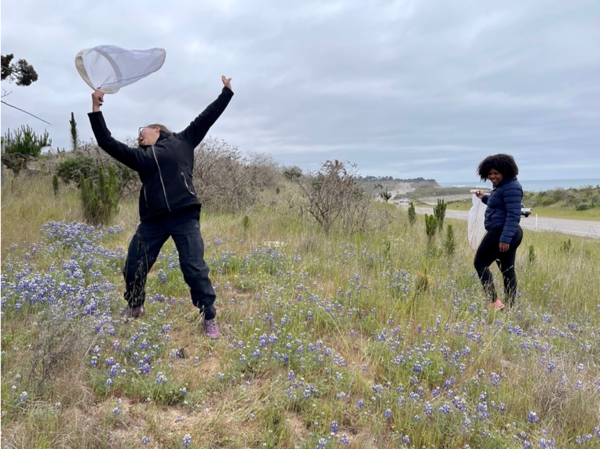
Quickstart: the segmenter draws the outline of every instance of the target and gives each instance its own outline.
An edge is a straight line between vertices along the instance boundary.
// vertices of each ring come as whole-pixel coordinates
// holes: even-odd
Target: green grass
[[[600,351],[598,342],[600,283],[600,241],[590,240],[556,234],[526,232],[516,263],[520,294],[517,307],[505,313],[488,310],[472,265],[474,255],[467,243],[465,222],[446,219],[445,224],[452,224],[456,242],[455,254],[445,255],[443,231],[428,242],[422,215],[411,227],[404,212],[380,203],[372,216],[385,212],[395,217],[391,224],[375,226],[367,232],[350,235],[333,230],[328,236],[287,206],[292,187],[285,184],[280,195],[263,197],[254,209],[239,215],[201,215],[206,258],[218,294],[217,305],[222,337],[215,342],[205,338],[180,270],[171,266],[177,260],[172,241],[168,241],[147,282],[147,316],[124,325],[118,318],[123,287],[119,257],[92,260],[92,267],[117,289],[93,294],[100,306],[105,296],[111,315],[97,334],[97,322],[80,316],[71,325],[57,314],[61,308],[24,302],[19,311],[15,307],[25,297],[10,294],[23,279],[33,284],[35,273],[75,285],[63,267],[75,251],[68,249],[32,253],[31,244],[40,242],[40,226],[48,220],[80,218],[77,191],[64,189],[56,199],[44,179],[23,184],[20,179],[2,193],[3,302],[2,337],[2,447],[140,447],[143,436],[151,438],[148,447],[181,448],[184,435],[191,434],[191,447],[240,447],[315,448],[323,438],[328,447],[341,447],[344,434],[352,447],[523,447],[518,436],[522,431],[535,448],[540,438],[554,439],[558,448],[578,447],[581,434],[594,434],[600,401],[597,385]],[[126,249],[136,223],[136,203],[124,202],[115,221],[126,231],[103,238],[101,245],[120,254],[118,247]],[[53,362],[53,376],[40,384],[43,363],[35,366],[36,348]],[[61,358],[51,341],[74,339]],[[151,358],[151,374],[140,373],[139,360]],[[110,359],[126,372],[110,379]],[[88,273],[82,282],[89,286],[100,279]],[[23,276],[24,261],[36,270]],[[539,422],[528,422],[530,412],[536,412]],[[169,382],[156,382],[160,371]],[[599,444],[596,435],[587,445]],[[334,422],[339,429],[330,434]]]

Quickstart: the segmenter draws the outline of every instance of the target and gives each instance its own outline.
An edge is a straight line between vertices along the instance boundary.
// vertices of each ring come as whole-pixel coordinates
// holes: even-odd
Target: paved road
[[[536,217],[533,215],[527,218],[522,217],[520,224],[523,229],[538,231],[547,231],[558,232],[571,235],[600,239],[600,222],[592,221],[575,220],[538,217],[536,222]],[[455,219],[468,220],[468,211],[446,210],[446,217]],[[422,214],[432,214],[432,208],[424,207],[416,207],[416,212]]]

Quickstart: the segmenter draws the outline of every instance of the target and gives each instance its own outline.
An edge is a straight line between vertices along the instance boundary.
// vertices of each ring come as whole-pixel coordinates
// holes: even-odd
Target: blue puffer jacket
[[[502,180],[499,184],[490,194],[483,197],[482,200],[487,206],[484,225],[486,230],[495,229],[503,229],[499,242],[509,243],[519,227],[521,212],[521,205],[523,194],[522,186],[515,177]]]

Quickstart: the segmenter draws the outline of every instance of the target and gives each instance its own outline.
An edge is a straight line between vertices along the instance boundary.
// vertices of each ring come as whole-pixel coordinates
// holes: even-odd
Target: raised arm
[[[229,103],[233,95],[233,91],[231,89],[231,78],[227,78],[223,75],[221,79],[224,86],[221,93],[217,99],[212,103],[197,117],[192,121],[188,127],[179,134],[182,139],[187,141],[195,147],[199,144],[208,132],[211,126],[213,125],[223,112]]]
[[[99,146],[111,156],[131,169],[136,170],[136,159],[135,150],[113,138],[105,123],[102,112],[100,110],[104,97],[104,93],[97,89],[92,95],[92,112],[88,114],[94,135],[97,141]]]

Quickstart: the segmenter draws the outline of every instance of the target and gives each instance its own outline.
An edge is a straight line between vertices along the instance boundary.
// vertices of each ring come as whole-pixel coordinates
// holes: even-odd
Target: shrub
[[[444,242],[444,249],[447,255],[449,256],[453,254],[456,248],[456,243],[453,231],[452,225],[448,225]]]
[[[433,212],[438,221],[438,230],[441,231],[443,226],[443,222],[445,217],[445,213],[447,205],[445,204],[443,199],[438,199],[437,204],[438,205],[434,207]]]
[[[59,187],[58,178],[56,174],[53,177],[53,183],[52,181],[54,195],[57,196],[58,194],[58,189]]]
[[[408,210],[408,216],[409,222],[412,226],[415,222],[416,220],[416,213],[414,204],[411,200]]]
[[[334,223],[339,222],[345,232],[350,233],[364,231],[371,226],[369,214],[372,201],[372,196],[364,192],[356,175],[356,165],[348,162],[349,168],[342,162],[336,160],[325,162],[317,173],[309,173],[295,179],[303,194],[304,203],[300,204],[299,209],[301,217],[305,211],[312,216],[325,232],[329,233]],[[382,220],[389,220],[390,216],[385,216]],[[381,221],[376,225],[381,226]],[[382,218],[380,215],[375,218]]]
[[[99,166],[98,173],[98,183],[94,184],[93,179],[82,177],[80,183],[81,195],[85,221],[90,224],[95,225],[101,224],[108,225],[118,210],[119,195],[117,193],[120,188],[116,179],[116,171],[113,165],[109,169],[109,176],[108,183],[105,179],[103,169]]]
[[[556,200],[552,197],[544,197],[540,199],[538,199],[537,204],[538,206],[542,206],[543,207],[552,205],[556,203]]]
[[[281,175],[277,165],[269,155],[258,153],[250,154],[247,158],[243,158],[237,148],[224,141],[208,138],[201,143],[195,150],[195,156],[193,172],[193,182],[195,190],[205,210],[225,212],[242,212],[255,203],[261,191],[270,188],[274,188]]]
[[[66,184],[75,183],[78,187],[82,174],[85,178],[92,177],[97,183],[100,166],[107,172],[114,166],[116,178],[120,187],[118,192],[120,196],[124,198],[138,195],[141,185],[137,173],[116,160],[103,151],[95,142],[85,142],[78,145],[77,151],[64,153],[67,157],[58,165],[57,172],[58,177]]]
[[[438,219],[433,214],[431,215],[425,214],[425,230],[428,238],[428,242],[431,242],[438,228],[439,222],[438,224]]]
[[[52,141],[50,139],[47,131],[38,136],[28,125],[23,126],[12,134],[9,128],[4,136],[5,150],[8,153],[18,153],[35,157],[39,156],[43,147],[50,146]]]
[[[590,205],[585,203],[580,203],[582,204],[577,205],[576,210],[578,211],[582,211],[587,210],[593,207],[593,206]]]
[[[534,247],[535,246],[531,245],[529,246],[528,255],[528,259],[529,263],[533,263],[535,261],[536,257]]]
[[[93,331],[93,320],[87,316],[79,317],[66,316],[59,306],[53,306],[46,312],[39,312],[37,329],[38,337],[32,348],[33,354],[28,382],[31,388],[35,390],[40,394],[46,389],[48,384],[56,380],[69,365],[72,361],[79,362],[96,337]]]
[[[387,203],[391,197],[391,195],[387,190],[385,192],[380,192],[380,197]]]

